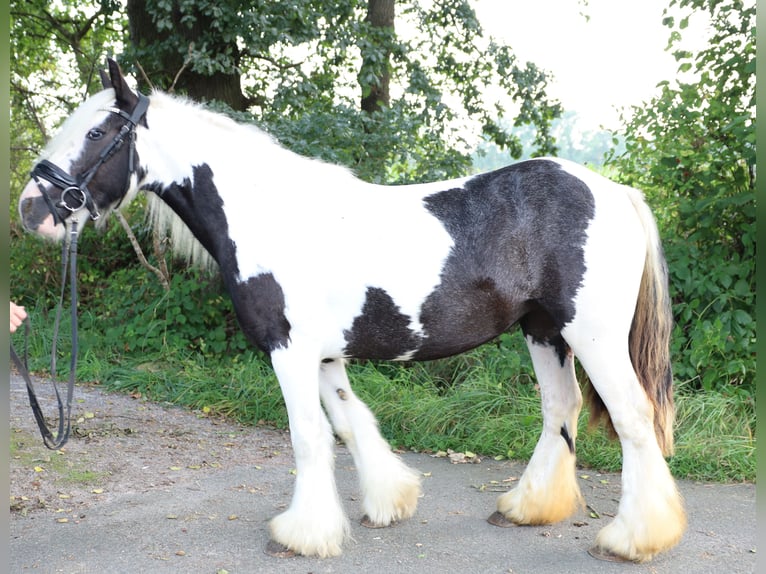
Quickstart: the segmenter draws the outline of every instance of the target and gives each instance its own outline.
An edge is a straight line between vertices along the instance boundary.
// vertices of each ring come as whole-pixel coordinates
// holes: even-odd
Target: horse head
[[[31,178],[22,193],[19,202],[19,210],[22,222],[26,229],[53,239],[61,239],[71,221],[86,217],[95,220],[119,205],[128,193],[135,190],[141,169],[135,147],[136,130],[139,125],[146,126],[145,112],[148,106],[148,98],[130,89],[117,63],[108,58],[109,74],[101,73],[104,90],[92,96],[80,105],[65,123],[59,133],[47,146],[40,159],[31,172]]]

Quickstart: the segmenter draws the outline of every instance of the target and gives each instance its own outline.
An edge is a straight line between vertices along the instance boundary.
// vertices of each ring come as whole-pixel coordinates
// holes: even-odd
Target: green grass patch
[[[517,335],[510,335],[484,347],[454,358],[425,363],[351,362],[348,372],[355,391],[377,416],[383,434],[395,447],[420,451],[470,451],[486,456],[529,460],[542,428],[540,399],[524,344]],[[138,356],[92,346],[82,348],[77,380],[99,382],[108,390],[141,394],[154,402],[168,402],[251,425],[261,424],[287,429],[287,417],[279,386],[267,358],[257,352],[245,351],[217,357],[187,350],[183,353],[166,346],[162,351]],[[677,386],[676,453],[668,460],[675,477],[706,481],[729,482],[756,481],[755,403],[748,393],[725,394],[682,383]],[[618,471],[622,465],[620,443],[607,437],[602,428],[588,429],[588,412],[584,410],[580,418],[577,445],[578,465],[602,471]],[[66,376],[66,365],[61,364],[60,378]],[[36,349],[36,356],[45,356],[45,348]],[[44,362],[36,361],[37,368],[44,369]]]
[[[38,469],[47,476],[52,476],[64,484],[82,486],[97,484],[108,476],[108,472],[97,472],[87,468],[89,462],[85,459],[73,459],[64,451],[45,451],[42,455],[39,448],[40,442],[39,436],[24,432],[13,432],[10,437],[10,455],[12,459],[17,459],[22,467],[33,469]]]
[[[350,363],[348,372],[355,390],[377,416],[384,436],[396,447],[420,451],[469,451],[488,456],[527,460],[532,455],[542,427],[539,392],[529,372],[507,378],[504,354],[491,347],[447,360],[406,365],[372,362]],[[80,363],[78,380],[98,381],[108,390],[141,394],[152,401],[172,403],[251,425],[261,424],[287,429],[287,416],[279,386],[267,360],[259,354],[246,352],[223,361],[195,355],[162,354],[150,357],[100,359],[89,351]],[[756,481],[755,407],[750,397],[687,389],[682,383],[677,390],[676,454],[668,460],[675,477],[718,482]],[[602,428],[588,428],[588,411],[584,410],[580,418],[580,430],[577,442],[578,465],[604,471],[618,471],[621,466],[620,442],[609,439]]]

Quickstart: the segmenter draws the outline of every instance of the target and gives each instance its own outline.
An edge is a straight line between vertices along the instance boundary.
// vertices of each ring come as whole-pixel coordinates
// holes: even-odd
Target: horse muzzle
[[[26,187],[20,199],[19,209],[25,228],[51,238],[60,239],[63,235],[64,224],[67,218],[71,217],[79,219],[79,213],[87,211],[94,221],[101,216],[86,186],[102,162],[87,172],[84,177],[76,179],[55,164],[47,160],[42,160],[32,169],[32,179]],[[56,200],[52,194],[54,189],[59,190]]]
[[[19,202],[19,212],[23,227],[28,231],[36,233],[50,239],[61,240],[65,234],[65,228],[63,221],[67,214],[62,213],[56,207],[57,212],[55,218],[48,202],[38,188],[36,183],[33,179],[27,185],[21,195]]]

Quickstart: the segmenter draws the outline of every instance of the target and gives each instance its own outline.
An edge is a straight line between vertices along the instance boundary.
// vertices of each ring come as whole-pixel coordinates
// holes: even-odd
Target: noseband
[[[129,154],[129,162],[124,193],[127,193],[130,183],[130,179],[135,170],[134,160],[136,127],[145,115],[150,99],[139,92],[138,101],[131,115],[117,108],[108,109],[111,113],[116,113],[127,121],[112,141],[102,152],[94,165],[75,179],[69,174],[53,163],[47,160],[42,160],[34,166],[31,176],[35,181],[57,225],[63,221],[56,208],[62,208],[72,213],[76,212],[84,207],[88,209],[91,219],[96,220],[101,216],[87,186],[101,166],[120,150],[127,139],[130,147]],[[46,181],[63,190],[59,202],[55,204],[42,183],[41,179]]]

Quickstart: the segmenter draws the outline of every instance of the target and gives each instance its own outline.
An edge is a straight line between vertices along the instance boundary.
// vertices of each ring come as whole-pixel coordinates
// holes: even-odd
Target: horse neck
[[[143,182],[150,183],[159,182],[169,185],[190,176],[194,167],[206,164],[213,170],[221,194],[229,194],[232,188],[238,190],[245,186],[258,193],[273,195],[275,186],[280,186],[279,196],[284,197],[293,190],[302,191],[301,181],[313,186],[325,181],[355,187],[365,185],[344,168],[301,156],[281,146],[271,136],[252,125],[238,123],[222,115],[208,111],[192,103],[161,93],[152,96],[147,118],[148,128],[142,128],[137,144],[140,158],[148,171]],[[229,183],[229,174],[236,174],[235,183]]]
[[[147,113],[147,128],[142,128],[137,138],[137,149],[144,174],[140,187],[155,192],[185,225],[193,236],[222,267],[237,271],[231,248],[231,225],[243,225],[227,219],[227,215],[246,213],[261,216],[265,213],[283,213],[299,205],[307,212],[312,212],[313,204],[325,203],[366,185],[355,178],[345,169],[300,156],[280,146],[269,136],[256,128],[236,123],[222,116],[165,97]],[[172,220],[166,210],[158,210],[159,215],[155,220],[161,227],[170,228],[180,254],[192,258],[196,248],[190,234]]]

